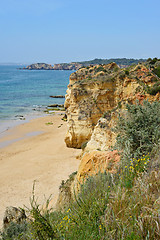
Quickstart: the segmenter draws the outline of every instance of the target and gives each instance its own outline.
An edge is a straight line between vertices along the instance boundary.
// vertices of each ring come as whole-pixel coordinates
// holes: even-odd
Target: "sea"
[[[57,104],[63,104],[65,99],[63,98],[52,98],[49,96],[56,95],[66,95],[67,86],[69,83],[69,76],[74,71],[66,70],[27,70],[19,69],[20,67],[23,68],[23,66],[9,65],[10,66],[0,65],[0,133],[8,128],[13,124],[18,123],[23,120],[36,117],[44,114],[44,110],[48,105]]]

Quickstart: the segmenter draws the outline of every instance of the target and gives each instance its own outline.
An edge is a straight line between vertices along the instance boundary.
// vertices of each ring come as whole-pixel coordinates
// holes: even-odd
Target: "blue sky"
[[[160,33],[159,29],[160,25],[160,0],[136,0],[132,1],[122,0],[116,0],[112,1],[106,0],[53,0],[0,0],[0,63],[4,62],[31,63],[38,62],[55,63],[88,60],[96,58],[119,58],[123,57],[130,58],[141,58],[156,57],[160,58]]]

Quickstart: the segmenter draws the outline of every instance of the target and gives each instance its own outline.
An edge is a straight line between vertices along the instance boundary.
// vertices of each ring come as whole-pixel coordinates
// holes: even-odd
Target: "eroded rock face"
[[[104,80],[103,76],[98,77],[100,80],[94,79],[89,80],[83,78],[86,77],[83,69],[81,69],[75,73],[71,74],[70,81],[67,92],[65,104],[67,111],[68,127],[68,131],[65,140],[67,146],[70,147],[79,148],[89,140],[92,134],[93,130],[97,123],[99,119],[103,114],[106,110],[110,110],[115,106],[115,102],[114,91],[115,85],[114,81],[110,78]],[[93,74],[91,71],[91,77]]]
[[[101,65],[84,68],[79,69],[78,71],[71,74],[66,96],[65,105],[68,122],[68,130],[66,135],[65,140],[67,147],[80,148],[84,146],[91,138],[92,134],[97,135],[92,130],[98,131],[97,126],[98,121],[105,113],[114,109],[119,108],[123,109],[124,104],[128,102],[133,103],[137,100],[148,99],[151,101],[159,99],[159,93],[153,96],[146,92],[146,86],[152,87],[157,80],[154,74],[145,66],[140,64],[136,66],[132,66],[129,70],[121,69],[114,63],[106,65]],[[106,146],[101,148],[108,149],[110,142],[114,142],[115,136],[112,132],[110,126],[107,131],[108,143],[106,139],[106,133],[104,137]],[[92,144],[94,139],[99,137],[92,137]],[[96,149],[99,148],[97,143]],[[111,122],[110,125],[114,125]],[[90,144],[87,144],[89,148]],[[112,122],[112,118],[110,121]]]
[[[104,172],[104,171],[113,173],[114,172],[116,171],[116,167],[117,167],[120,160],[120,157],[117,150],[113,150],[115,151],[102,151],[104,152],[98,151],[94,151],[84,154],[84,155],[81,160],[81,161],[77,174],[77,182],[81,183],[87,178],[90,176],[94,175],[99,172]]]
[[[90,152],[94,150],[105,151],[109,150],[112,146],[114,146],[116,138],[116,135],[114,131],[112,131],[112,128],[114,128],[116,123],[115,122],[116,118],[117,120],[117,112],[115,111],[116,112],[106,114],[98,120],[97,124],[94,129],[92,134],[91,138],[87,144],[83,152],[84,155],[84,152]]]

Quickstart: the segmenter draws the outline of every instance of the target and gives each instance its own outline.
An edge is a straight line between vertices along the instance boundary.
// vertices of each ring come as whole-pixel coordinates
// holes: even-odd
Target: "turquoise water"
[[[0,66],[0,122],[6,120],[11,120],[16,119],[16,115],[22,115],[24,116],[28,114],[33,114],[38,111],[43,111],[46,106],[55,103],[60,104],[64,104],[64,98],[60,99],[49,98],[50,95],[65,95],[66,93],[67,86],[69,82],[69,76],[74,71],[58,71],[36,70],[22,70],[16,69],[20,66]]]

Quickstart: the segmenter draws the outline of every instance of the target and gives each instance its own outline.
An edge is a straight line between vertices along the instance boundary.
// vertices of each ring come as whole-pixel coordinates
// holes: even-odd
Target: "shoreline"
[[[20,122],[20,125],[15,126],[5,132],[4,136],[0,136],[0,142],[1,146],[4,142],[11,141],[8,146],[5,146],[0,148],[0,197],[1,201],[0,212],[0,228],[2,225],[2,221],[5,210],[7,206],[23,207],[25,206],[29,207],[30,205],[29,199],[32,197],[32,189],[34,181],[36,181],[35,190],[35,194],[38,199],[38,203],[43,204],[45,200],[52,194],[52,205],[54,207],[59,191],[59,187],[62,180],[66,180],[70,174],[78,169],[79,164],[79,160],[76,159],[76,155],[80,153],[80,149],[75,149],[67,148],[64,142],[64,138],[67,130],[67,123],[61,120],[62,116],[59,112],[55,114],[32,119],[28,122]],[[43,198],[45,194],[46,198]]]
[[[27,123],[33,119],[36,119],[42,117],[48,116],[48,114],[47,114],[42,111],[38,112],[38,110],[35,114],[35,112],[31,112],[27,114],[26,113],[23,117],[23,119],[19,118],[10,119],[4,120],[5,119],[1,120],[0,118],[0,138],[4,136],[7,131],[19,125]]]

